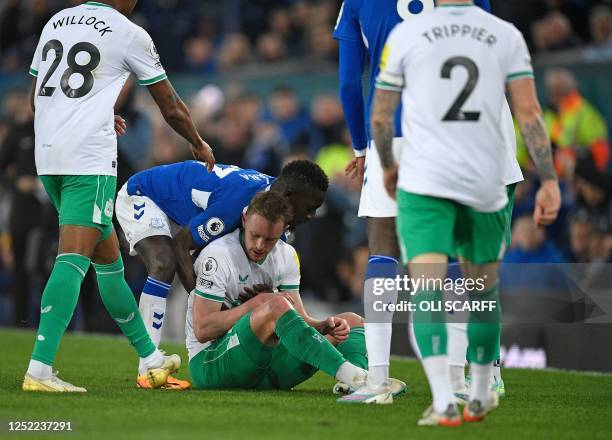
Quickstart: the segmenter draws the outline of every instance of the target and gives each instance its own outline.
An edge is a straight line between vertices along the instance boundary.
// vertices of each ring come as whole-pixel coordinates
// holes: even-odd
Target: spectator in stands
[[[607,5],[600,5],[593,9],[590,15],[590,32],[594,43],[586,50],[586,59],[599,61],[605,59],[612,59],[612,8]]]
[[[574,48],[579,46],[581,42],[574,32],[570,21],[563,13],[556,11],[550,13],[542,19],[535,22],[532,27],[532,39],[537,52],[544,52],[561,50]]]
[[[305,132],[311,141],[312,125],[309,116],[302,107],[295,90],[289,87],[277,87],[271,94],[269,98],[269,103],[270,119],[279,126],[282,135],[284,140],[288,145],[292,143]]]
[[[252,60],[251,55],[251,49],[249,41],[247,37],[240,33],[234,33],[225,36],[219,50],[218,63],[218,68],[221,70],[228,70],[248,63]]]
[[[605,5],[600,5],[593,9],[590,16],[590,27],[594,45],[600,47],[610,47],[612,44],[612,7]]]
[[[321,148],[328,146],[340,144],[342,146],[342,137],[344,126],[344,117],[342,107],[339,100],[335,94],[323,93],[313,97],[310,109],[310,116],[313,126],[313,149],[312,154],[316,155]]]
[[[334,40],[327,24],[322,24],[309,28],[309,34],[308,38],[309,44],[309,51],[311,55],[318,59],[327,60],[336,60],[338,51],[336,39]]]
[[[585,213],[576,212],[573,216],[570,223],[569,234],[570,253],[569,257],[569,261],[575,263],[584,263],[589,262],[591,241],[593,236],[593,225],[589,222]]]
[[[137,89],[136,84],[133,78],[129,78],[119,95],[115,105],[115,114],[120,115],[126,120],[128,129],[124,135],[118,138],[118,149],[121,156],[119,161],[120,165],[119,171],[122,172],[122,167],[128,167],[132,173],[144,169],[148,164],[152,146],[152,124],[147,114],[139,110],[136,105],[136,93]]]
[[[215,72],[216,66],[216,61],[214,57],[214,48],[212,42],[207,38],[196,37],[188,40],[185,44],[185,69],[189,72],[197,74],[206,73],[211,73]]]
[[[563,286],[563,282],[559,278],[559,268],[554,265],[565,262],[564,257],[552,241],[547,238],[545,229],[537,227],[530,213],[515,219],[512,229],[512,244],[510,249],[504,257],[500,273],[501,286],[503,291],[518,292],[525,292],[532,291],[537,292],[552,291]]]
[[[598,225],[604,230],[608,220],[612,217],[612,176],[609,172],[598,170],[592,160],[588,157],[578,160],[575,172],[575,179],[574,184],[576,195],[576,210],[583,211],[591,223]]]
[[[32,290],[36,272],[35,267],[37,247],[40,243],[40,239],[36,242],[35,238],[42,225],[42,208],[39,196],[41,189],[37,175],[34,154],[34,117],[29,105],[29,96],[27,92],[14,92],[14,97],[18,100],[19,104],[15,109],[7,134],[0,148],[0,170],[5,176],[10,174],[12,186],[12,201],[10,213],[10,225],[9,230],[11,239],[14,317],[13,324],[23,325],[29,321],[30,294]]]
[[[546,110],[545,117],[552,142],[556,148],[555,157],[557,171],[561,176],[570,177],[575,164],[577,150],[589,149],[598,169],[603,170],[608,167],[610,158],[610,148],[607,137],[608,133],[606,122],[598,110],[582,97],[578,89],[576,79],[571,71],[561,68],[555,68],[548,71],[545,78],[546,87],[549,99],[550,108]]]
[[[279,34],[269,32],[261,35],[257,38],[256,49],[258,60],[267,63],[277,62],[285,57],[287,52],[285,43],[283,39]]]
[[[547,239],[545,229],[537,227],[531,215],[525,215],[516,219],[512,228],[512,244],[504,259],[505,263],[559,263],[564,262],[564,258],[553,242]]]
[[[270,31],[280,36],[287,46],[288,52],[291,55],[300,54],[303,50],[303,43],[302,41],[303,37],[300,31],[296,28],[292,22],[289,10],[284,8],[275,9],[270,15],[268,22]]]

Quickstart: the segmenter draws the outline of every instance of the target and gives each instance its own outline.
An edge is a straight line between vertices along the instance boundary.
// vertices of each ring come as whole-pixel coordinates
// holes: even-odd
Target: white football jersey
[[[399,188],[413,193],[451,199],[483,212],[494,212],[504,207],[508,201],[505,188],[511,151],[506,147],[509,136],[509,120],[504,106],[506,83],[514,79],[534,76],[530,56],[521,33],[512,25],[472,5],[445,5],[409,22],[397,25],[389,37],[381,59],[381,71],[377,79],[377,88],[402,91],[403,112],[402,129],[407,142],[400,155]]]
[[[210,345],[212,341],[203,344],[198,342],[193,329],[193,303],[196,295],[209,300],[223,302],[229,309],[241,304],[239,297],[245,286],[251,286],[257,284],[266,284],[273,287],[277,291],[292,291],[299,290],[300,278],[300,269],[298,256],[295,250],[291,245],[279,240],[273,249],[262,262],[256,262],[249,260],[242,246],[241,230],[237,230],[216,240],[204,248],[194,264],[195,273],[197,278],[195,289],[189,296],[185,327],[186,343],[190,359],[202,350]]]
[[[153,42],[147,32],[112,7],[101,3],[88,2],[76,7],[65,9],[56,14],[44,27],[30,69],[30,74],[36,77],[35,106],[35,152],[38,175],[117,175],[117,142],[114,126],[114,108],[117,97],[131,72],[135,74],[141,85],[150,85],[167,78]]]
[[[509,104],[505,98],[502,107],[501,121],[502,125],[502,134],[506,148],[505,153],[506,157],[505,161],[504,184],[508,185],[520,182],[524,180],[523,174],[517,159],[517,142],[513,118]]]

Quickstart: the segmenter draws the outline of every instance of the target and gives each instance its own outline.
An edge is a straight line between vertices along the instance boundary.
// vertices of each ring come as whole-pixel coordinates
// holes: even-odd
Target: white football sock
[[[139,305],[139,310],[148,333],[155,347],[159,347],[161,339],[163,322],[165,316],[166,310],[167,299],[160,297],[147,294],[143,292],[141,295]],[[139,365],[139,370],[142,370],[142,358]]]
[[[501,380],[501,368],[499,364],[498,364],[496,360],[493,364],[492,369],[492,382],[498,381]]]
[[[465,373],[466,353],[468,344],[467,333],[467,323],[447,323],[448,343],[447,343],[451,377],[451,381],[453,392],[463,392],[465,389]]]
[[[409,338],[411,346],[416,358],[420,360],[422,360],[419,347],[416,338],[414,330],[414,322],[411,313],[409,324],[408,322],[409,332]]]
[[[365,322],[365,339],[368,356],[368,383],[373,388],[378,387],[385,383],[389,377],[389,368],[390,348],[392,332],[392,326],[391,322],[373,322],[371,323]]]
[[[158,348],[153,353],[143,358],[140,358],[139,371],[139,375],[145,374],[148,369],[160,367],[164,361],[164,356]]]
[[[455,404],[454,398],[452,393],[450,379],[450,371],[448,361],[448,356],[444,355],[431,356],[422,359],[422,364],[426,374],[430,387],[433,399],[433,405],[435,412],[442,413],[447,409],[449,404]]]
[[[27,370],[27,374],[37,379],[42,380],[50,378],[52,375],[52,367],[39,361],[31,359]]]
[[[455,365],[450,365],[450,374],[451,386],[453,393],[464,393],[466,389],[465,374],[465,368],[462,364],[461,366]]]
[[[356,382],[362,381],[367,378],[367,372],[364,370],[354,365],[347,361],[345,361],[340,367],[337,372],[335,377],[339,381],[348,385],[355,385]]]
[[[489,404],[490,396],[491,372],[492,368],[492,364],[480,364],[472,363],[470,367],[472,382],[469,401],[478,400],[485,406]]]

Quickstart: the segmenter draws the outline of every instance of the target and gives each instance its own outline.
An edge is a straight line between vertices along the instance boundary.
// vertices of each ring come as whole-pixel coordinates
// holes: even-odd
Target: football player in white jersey
[[[117,236],[111,225],[116,188],[117,158],[114,106],[119,93],[130,74],[134,72],[140,84],[148,87],[167,122],[190,143],[194,156],[207,163],[210,170],[214,164],[212,150],[198,134],[186,107],[169,83],[154,44],[145,30],[131,22],[126,16],[133,11],[138,0],[105,0],[101,2],[89,2],[57,12],[44,27],[29,71],[33,77],[31,103],[35,116],[35,155],[38,174],[59,215],[60,232],[58,257],[41,298],[41,319],[32,355],[22,388],[27,391],[82,392],[86,390],[61,380],[51,370],[60,342],[76,306],[82,280],[92,262],[97,274],[99,290],[105,307],[143,360],[138,382],[147,387],[158,387],[165,384],[169,375],[180,367],[180,359],[177,355],[165,356],[155,347],[146,331],[132,292],[123,278],[123,267]],[[121,133],[125,127],[119,117],[116,130]]]
[[[408,264],[412,278],[431,280],[430,287],[418,290],[414,297],[414,328],[424,367],[433,396],[433,405],[424,413],[418,425],[437,425],[458,426],[462,423],[451,389],[444,310],[432,311],[427,308],[443,300],[441,289],[436,288],[445,276],[449,257],[459,257],[464,276],[484,284],[482,291],[474,289],[469,293],[470,319],[468,330],[472,380],[469,402],[463,412],[464,421],[481,421],[497,404],[497,393],[490,393],[490,377],[496,342],[499,337],[501,312],[498,301],[498,266],[504,252],[508,217],[505,211],[508,199],[504,181],[506,147],[503,140],[500,110],[508,87],[514,112],[541,180],[541,187],[537,194],[534,219],[538,225],[550,224],[556,218],[560,204],[560,193],[553,165],[550,144],[535,91],[530,55],[521,33],[510,24],[480,10],[468,0],[441,0],[433,12],[396,27],[391,34],[381,57],[381,71],[378,77],[371,126],[384,171],[384,184],[389,194],[397,199],[399,212],[397,226],[403,261]],[[402,127],[406,142],[402,149],[398,166],[393,157],[394,112],[401,97],[403,105]],[[481,307],[488,300],[489,308]]]
[[[381,0],[374,2],[363,0],[344,0],[333,35],[339,42],[339,72],[340,94],[344,111],[355,149],[355,156],[347,168],[347,174],[363,181],[358,216],[367,217],[368,244],[370,252],[364,286],[364,298],[366,305],[381,299],[372,295],[372,278],[396,278],[400,253],[395,228],[398,204],[386,194],[382,179],[383,172],[375,145],[371,141],[371,131],[366,121],[369,117],[381,53],[388,35],[397,23],[409,21],[434,9],[434,0],[415,1],[395,0]],[[384,384],[388,376],[393,312],[382,313],[365,314],[365,329],[369,363],[368,384],[358,392],[365,401],[384,391]],[[512,211],[515,187],[523,178],[516,156],[516,143],[513,120],[508,105],[504,100],[502,108],[502,131],[507,144],[507,168],[504,181],[507,186],[509,201],[506,209],[510,217]],[[467,342],[464,323],[449,323],[449,340],[454,349],[450,360],[454,391],[459,396],[466,396],[464,374]],[[364,105],[362,81],[366,52],[369,56],[371,66],[369,76],[370,91]],[[505,391],[497,356],[493,376],[493,387],[502,395]],[[394,149],[396,156],[402,143],[400,117],[401,109],[400,105],[396,114],[396,136]],[[490,12],[489,0],[478,0],[474,3],[484,10]],[[385,302],[396,302],[396,294],[389,291]],[[418,356],[418,349],[410,332],[413,349]],[[507,240],[509,244],[510,234],[508,228]],[[352,403],[356,396],[350,396]],[[372,307],[366,307],[368,313]]]
[[[319,369],[339,380],[348,389],[358,387],[365,381],[367,361],[362,318],[352,313],[345,313],[322,320],[317,320],[309,316],[305,310],[299,294],[300,277],[299,260],[293,247],[279,239],[292,219],[291,206],[283,195],[275,191],[259,192],[253,199],[242,219],[242,228],[215,241],[204,248],[194,265],[197,277],[196,288],[190,294],[186,319],[186,343],[189,354],[191,375],[195,388],[227,388],[290,389],[311,377]],[[250,298],[245,295],[245,286],[267,285],[267,291]],[[393,385],[396,395],[403,391],[406,385],[395,380]]]

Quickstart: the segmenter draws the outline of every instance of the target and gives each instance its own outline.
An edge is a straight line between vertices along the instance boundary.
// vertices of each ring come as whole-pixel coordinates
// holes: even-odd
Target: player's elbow
[[[374,113],[371,118],[370,122],[373,130],[380,129],[387,127],[391,124],[391,122],[388,117],[383,116],[382,114]]]
[[[195,326],[194,333],[197,340],[201,343],[205,343],[215,339],[208,330],[205,326]]]
[[[172,105],[165,107],[161,110],[163,116],[166,122],[170,123],[181,121],[185,119],[184,111],[180,105],[176,104],[172,104]]]

